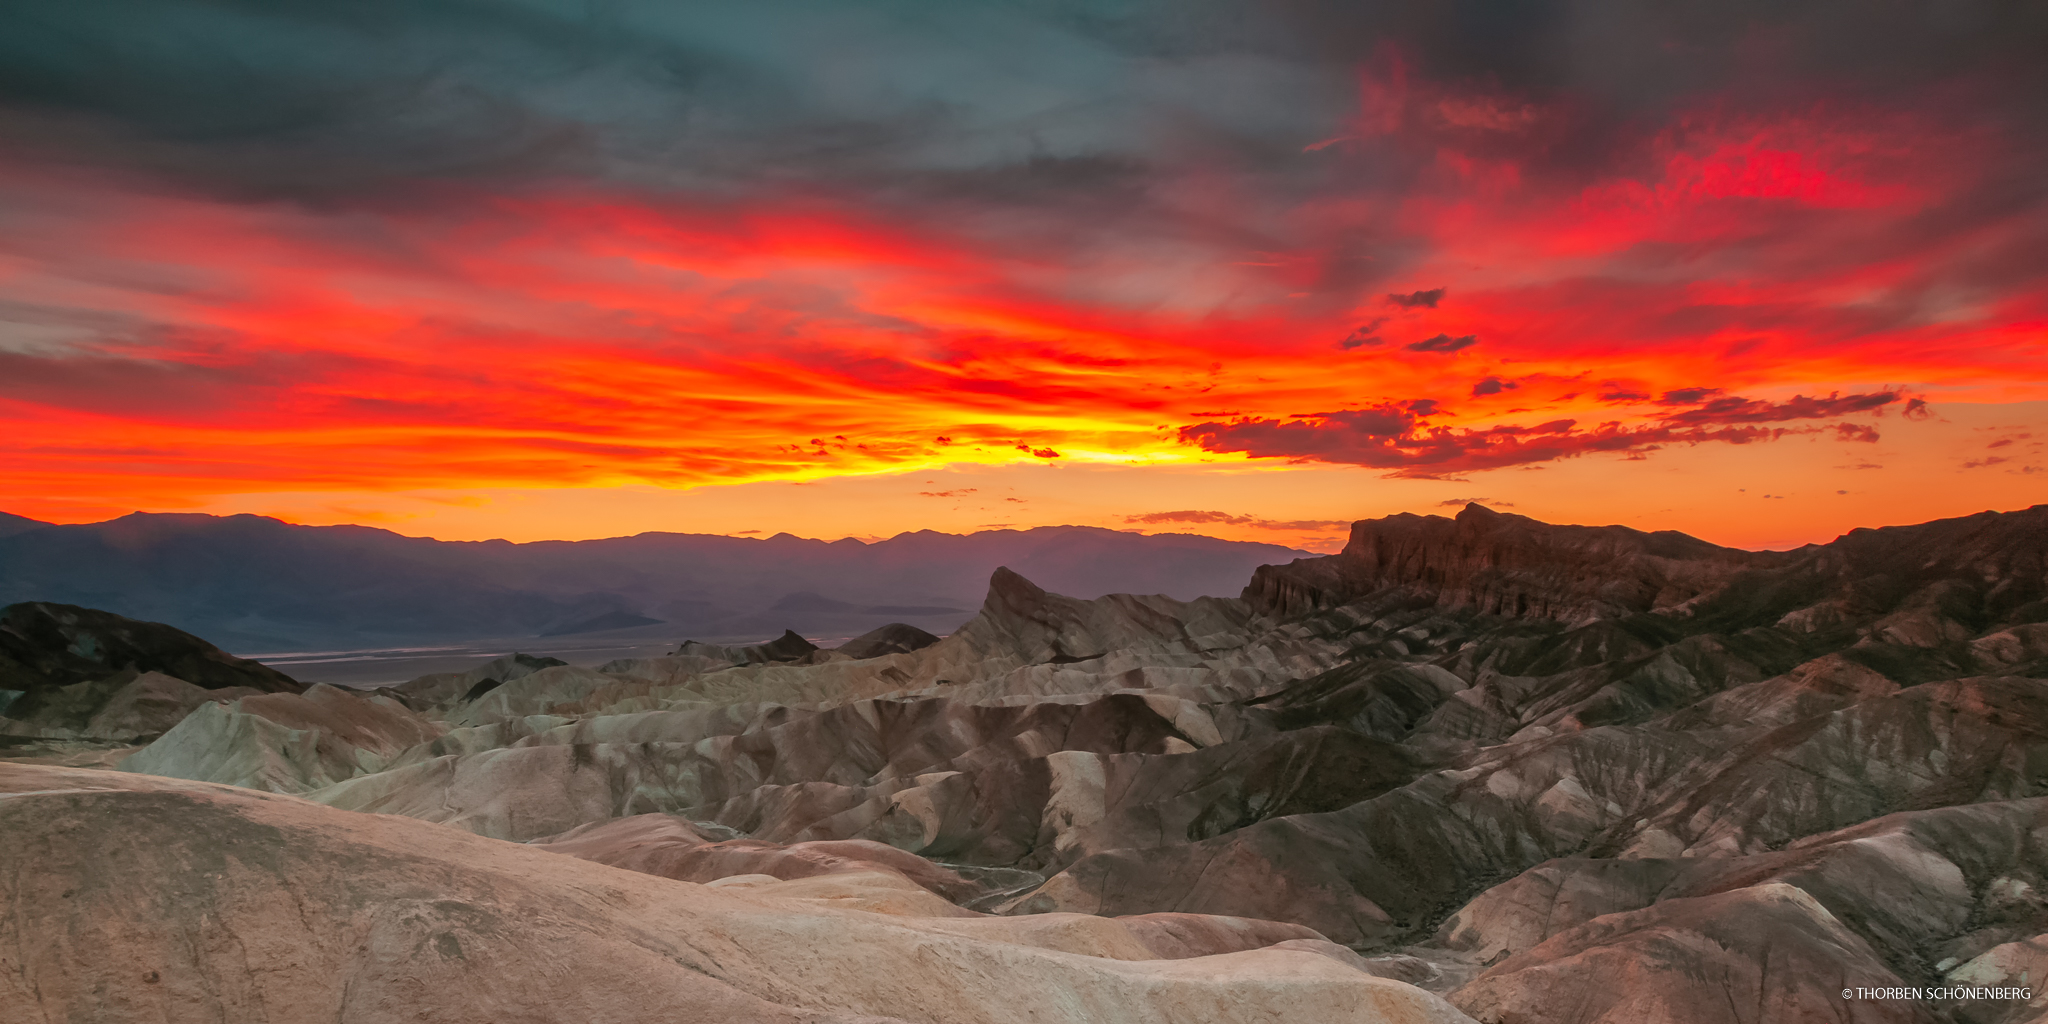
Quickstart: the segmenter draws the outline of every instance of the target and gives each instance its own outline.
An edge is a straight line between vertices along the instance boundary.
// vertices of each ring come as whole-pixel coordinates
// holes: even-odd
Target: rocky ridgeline
[[[1677,534],[1548,525],[1471,506],[1455,518],[1404,516],[1358,523],[1342,554],[1259,569],[1241,598],[1061,597],[998,569],[979,615],[944,640],[894,626],[830,651],[793,636],[747,648],[686,644],[673,655],[587,669],[520,655],[373,693],[185,677],[118,656],[13,692],[45,695],[1,729],[49,746],[148,735],[91,725],[151,674],[205,694],[112,772],[0,765],[0,827],[27,839],[0,847],[0,877],[33,878],[0,948],[36,949],[0,973],[0,1003],[115,1020],[149,1015],[365,1019],[428,990],[435,1020],[514,1019],[547,996],[582,1015],[637,1017],[653,999],[698,999],[728,1020],[1460,1020],[1504,1021],[2034,1020],[2048,1003],[1843,1001],[1842,988],[2024,985],[2048,973],[2048,506],[1853,534],[1792,552],[1736,552]],[[118,941],[102,968],[25,937],[33,921],[66,921],[76,943]],[[243,953],[193,939],[230,916]],[[48,663],[48,633],[0,667]],[[301,980],[264,957],[321,966]],[[185,894],[139,902],[123,885]],[[280,917],[256,893],[300,908]]]
[[[208,642],[168,626],[132,620],[101,611],[54,603],[21,603],[0,610],[0,744],[18,748],[44,742],[130,743],[159,737],[202,704],[264,694],[303,693],[305,686],[269,667],[227,654]]]
[[[1724,586],[1744,570],[1778,566],[1786,556],[1722,548],[1676,532],[1645,533],[1624,527],[1555,526],[1469,504],[1455,519],[1404,514],[1354,524],[1347,546],[1338,555],[1258,568],[1244,596],[1256,613],[1291,618],[1393,591],[1409,592],[1420,602],[1496,616],[1580,622],[1667,609]]]

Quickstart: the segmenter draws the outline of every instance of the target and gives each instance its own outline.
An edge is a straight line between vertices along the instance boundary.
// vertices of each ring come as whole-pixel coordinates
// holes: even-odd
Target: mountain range
[[[850,538],[828,543],[781,534],[762,539],[662,532],[591,541],[445,542],[359,526],[301,527],[265,517],[137,513],[103,523],[55,526],[11,515],[0,520],[0,604],[39,600],[84,606],[169,624],[242,652],[335,649],[622,630],[671,639],[752,639],[794,630],[852,635],[895,620],[945,634],[970,618],[984,581],[995,566],[1008,565],[1063,592],[1093,597],[1115,591],[1159,592],[1186,598],[1236,592],[1255,566],[1307,554],[1290,548],[1178,534],[1142,535],[1088,527],[1051,527],[957,535],[918,530],[871,544]]]

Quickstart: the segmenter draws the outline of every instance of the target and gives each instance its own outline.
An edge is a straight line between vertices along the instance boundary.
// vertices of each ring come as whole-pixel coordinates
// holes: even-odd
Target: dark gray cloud
[[[1441,167],[1443,153],[1513,164],[1531,196],[1564,196],[1606,175],[1642,173],[1646,140],[1705,107],[1792,117],[1875,105],[1929,113],[1998,140],[2000,165],[1895,236],[1858,247],[1811,241],[1795,217],[1721,258],[1752,260],[1760,277],[1783,264],[1945,250],[1942,241],[2038,215],[2048,179],[2048,7],[1980,0],[1906,4],[1591,0],[1449,0],[1364,4],[1341,0],[970,0],[942,3],[767,0],[722,5],[643,0],[34,0],[0,7],[0,141],[10,159],[129,172],[236,200],[435,205],[508,189],[572,186],[714,200],[792,194],[935,223],[1072,266],[1254,265],[1275,253],[1265,290],[1215,291],[1218,306],[1297,296],[1304,318],[1388,296],[1416,312],[1437,306],[1444,289],[1408,290],[1429,249],[1387,202],[1343,219],[1299,215],[1321,200],[1402,197]],[[1995,233],[1943,272],[1901,284],[1869,305],[1872,326],[1938,316],[1947,305],[2032,286],[2048,231]],[[1362,131],[1361,90],[1398,79],[1411,91],[1396,131]],[[1661,327],[1681,339],[1759,318],[1754,308],[1684,309]],[[1629,258],[1667,276],[1704,258],[1689,246],[1644,244]],[[1383,335],[1367,329],[1337,343],[1358,348]]]
[[[188,0],[83,0],[10,6],[0,17],[0,105],[10,112],[9,133],[179,175],[202,185],[308,196],[380,188],[415,179],[576,175],[660,186],[741,187],[775,181],[976,190],[963,176],[995,175],[977,188],[1007,194],[1099,188],[1157,160],[1204,149],[1257,161],[1292,152],[1340,118],[1349,103],[1343,69],[1272,51],[1217,4],[1215,15],[1059,4],[968,2],[939,5],[868,5],[780,0],[728,5],[680,5],[650,0],[590,4],[477,0],[335,3]]]
[[[1408,351],[1431,353],[1453,353],[1478,343],[1476,336],[1470,335],[1455,337],[1440,333],[1429,338],[1403,346]]]
[[[1659,405],[1695,405],[1722,394],[1722,389],[1713,387],[1694,387],[1667,391],[1658,401]]]
[[[1389,303],[1404,308],[1436,308],[1447,292],[1447,288],[1440,287],[1435,289],[1421,290],[1403,294],[1389,294],[1385,297]]]
[[[139,161],[217,185],[321,193],[437,176],[582,174],[698,186],[792,179],[1020,196],[1167,172],[1189,158],[1224,164],[1282,187],[1321,188],[1329,162],[1302,156],[1355,108],[1359,69],[1396,54],[1413,77],[1478,84],[1540,102],[1570,99],[1574,123],[1515,151],[1559,170],[1601,161],[1615,132],[1640,129],[1643,116],[1709,95],[1923,98],[1929,85],[1973,77],[1997,84],[1968,94],[1983,115],[2037,123],[2048,106],[2048,16],[2039,5],[1962,0],[1938,4],[1687,2],[1646,6],[1621,0],[1468,0],[1370,5],[1328,0],[964,0],[943,4],[765,0],[724,6],[640,0],[581,3],[534,0],[71,0],[9,4],[0,14],[0,98],[9,130],[49,145],[86,145],[107,161]],[[1406,172],[1375,159],[1341,168],[1348,185],[1397,184]]]
[[[1377,346],[1383,344],[1383,340],[1375,333],[1393,318],[1384,316],[1375,318],[1357,327],[1344,339],[1339,344],[1339,349],[1350,350],[1362,347]]]

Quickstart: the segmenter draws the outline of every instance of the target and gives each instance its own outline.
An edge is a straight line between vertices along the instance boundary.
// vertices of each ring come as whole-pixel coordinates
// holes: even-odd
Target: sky
[[[1339,548],[1354,519],[1482,503],[1547,520],[1683,530],[1726,545],[1788,547],[1848,531],[2048,501],[2048,7],[1978,0],[1325,2],[1321,0],[1004,0],[678,3],[649,0],[33,0],[0,10],[0,510],[79,523],[140,511],[268,514],[301,524],[360,523],[444,539],[574,539],[655,531],[835,537],[1072,524]]]

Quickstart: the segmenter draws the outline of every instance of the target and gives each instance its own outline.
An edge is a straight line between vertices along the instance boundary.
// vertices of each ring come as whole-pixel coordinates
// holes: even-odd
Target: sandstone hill
[[[1675,534],[1545,524],[1472,506],[1454,518],[1403,516],[1358,523],[1343,553],[1259,569],[1240,598],[1063,597],[999,569],[975,618],[936,643],[903,633],[835,651],[687,646],[675,655],[586,668],[514,658],[368,695],[327,687],[206,702],[110,772],[9,768],[31,844],[0,848],[43,871],[78,849],[129,857],[106,829],[165,830],[120,870],[91,868],[71,896],[34,893],[36,914],[144,946],[171,918],[122,923],[118,885],[225,874],[317,910],[236,927],[264,948],[192,963],[208,993],[284,993],[278,963],[322,965],[302,1004],[348,1020],[354,996],[431,988],[453,971],[469,998],[515,1020],[540,969],[528,922],[571,958],[608,958],[576,992],[670,993],[716,981],[734,1020],[836,1013],[909,1020],[1471,1019],[1496,1022],[2035,1021],[2048,999],[1843,1000],[1843,988],[2032,986],[2048,969],[2048,507],[1855,533],[1793,552],[1738,552]],[[37,953],[0,977],[32,978],[49,1017],[106,1015],[158,991]],[[176,913],[223,921],[239,889],[179,880]],[[576,994],[583,1019],[633,1019],[629,995]],[[827,945],[863,951],[859,986],[843,978]],[[739,950],[707,950],[692,928],[732,938]],[[124,826],[90,801],[134,802]]]

